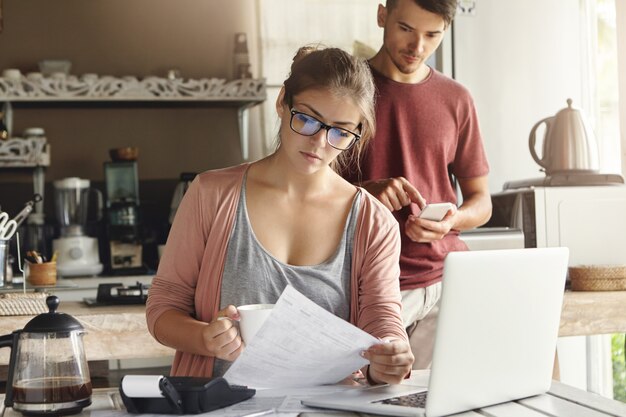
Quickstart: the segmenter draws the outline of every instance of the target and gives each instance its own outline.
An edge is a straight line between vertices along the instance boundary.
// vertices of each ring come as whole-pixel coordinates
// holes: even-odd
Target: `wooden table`
[[[572,336],[626,333],[626,291],[606,291],[584,292],[566,291],[563,304],[559,336]]]
[[[87,332],[84,338],[86,355],[89,361],[98,360],[140,358],[154,358],[174,355],[173,350],[156,342],[148,332],[145,317],[145,305],[90,307],[80,302],[66,302],[61,304],[60,311],[72,315],[81,322]],[[622,333],[626,333],[626,291],[606,292],[569,292],[565,293],[559,336],[568,336]],[[0,317],[0,335],[10,333],[16,329],[21,329],[33,317],[27,316],[13,316],[9,317]],[[9,349],[0,349],[0,364],[8,364]]]

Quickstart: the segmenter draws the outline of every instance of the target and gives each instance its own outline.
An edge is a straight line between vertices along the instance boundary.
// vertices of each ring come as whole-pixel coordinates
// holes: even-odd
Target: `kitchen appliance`
[[[506,190],[492,195],[492,216],[486,227],[509,227],[523,231],[524,247],[530,248],[539,247],[564,246],[570,248],[570,265],[585,265],[596,264],[615,265],[624,263],[624,247],[626,247],[626,218],[623,214],[626,210],[626,185],[597,185],[595,186],[568,186],[532,187]]]
[[[583,113],[572,106],[572,99],[567,100],[568,107],[561,110],[554,116],[542,119],[532,127],[529,138],[529,147],[532,158],[539,164],[546,173],[545,177],[508,181],[504,183],[503,190],[514,189],[536,186],[588,186],[618,184],[624,184],[624,179],[621,174],[599,173],[598,146],[593,131],[589,128]],[[537,129],[544,123],[545,128],[541,158],[536,151]]]
[[[53,240],[53,251],[57,253],[57,269],[59,274],[63,276],[81,276],[96,275],[102,272],[103,266],[100,262],[97,238],[87,236],[85,229],[87,221],[89,198],[91,192],[95,192],[98,198],[98,215],[97,220],[101,220],[102,202],[102,196],[99,190],[90,188],[90,180],[70,177],[54,182],[56,215],[60,228],[60,238]]]
[[[184,172],[180,174],[179,181],[175,189],[170,206],[170,210],[169,221],[170,225],[172,224],[177,210],[184,195],[197,174],[194,172]]]
[[[60,300],[55,296],[49,296],[46,300],[49,312],[38,315],[29,321],[22,330],[16,330],[11,334],[0,336],[0,347],[10,347],[11,351],[5,400],[3,404],[28,416],[53,416],[79,413],[83,408],[91,404],[92,387],[82,339],[85,330],[76,319],[66,314],[57,312]]]
[[[117,161],[115,162],[105,162],[104,166],[106,186],[107,227],[108,247],[109,258],[107,264],[107,272],[115,274],[141,273],[145,272],[142,260],[143,250],[141,238],[141,224],[139,212],[140,204],[138,186],[138,166],[136,161]]]
[[[567,107],[561,110],[554,116],[542,119],[532,127],[529,138],[529,149],[534,160],[549,174],[574,172],[579,173],[597,173],[599,168],[598,145],[593,132],[589,127],[584,115],[581,111],[572,106],[573,100],[568,98]],[[540,158],[536,152],[535,146],[537,130],[542,124],[546,125],[543,142],[543,152]]]
[[[150,285],[144,284],[138,281],[135,285],[125,286],[121,283],[103,283],[98,285],[96,298],[84,298],[83,300],[88,306],[109,305],[116,305],[141,304],[145,304],[147,300]]]

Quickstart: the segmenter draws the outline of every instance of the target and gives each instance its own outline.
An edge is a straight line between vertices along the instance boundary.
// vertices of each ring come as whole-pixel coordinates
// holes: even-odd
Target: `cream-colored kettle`
[[[531,130],[529,138],[529,146],[532,157],[545,171],[548,175],[571,172],[580,173],[593,173],[599,171],[598,145],[593,132],[589,127],[582,112],[572,106],[572,99],[567,99],[568,107],[561,110],[554,116],[546,118],[536,123]],[[537,154],[535,148],[537,128],[544,122],[546,125],[543,143],[543,153],[541,159]]]

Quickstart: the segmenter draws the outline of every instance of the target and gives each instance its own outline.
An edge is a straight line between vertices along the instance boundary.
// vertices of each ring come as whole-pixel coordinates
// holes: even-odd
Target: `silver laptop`
[[[410,385],[398,385],[361,388],[335,394],[315,397],[302,401],[306,406],[355,411],[395,416],[440,416],[469,410],[544,393],[550,388],[569,254],[568,248],[542,248],[459,252],[450,253],[444,261],[443,288],[428,390]]]

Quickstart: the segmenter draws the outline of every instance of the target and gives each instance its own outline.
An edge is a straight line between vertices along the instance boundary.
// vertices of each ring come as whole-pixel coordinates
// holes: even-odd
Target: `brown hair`
[[[418,6],[427,11],[439,15],[444,21],[447,28],[454,18],[456,13],[458,0],[413,0]],[[386,0],[386,7],[389,12],[396,7],[398,0]]]
[[[298,50],[293,60],[290,73],[284,84],[284,103],[291,107],[293,103],[293,97],[306,90],[313,89],[325,89],[334,94],[352,99],[361,112],[360,140],[349,149],[341,152],[331,165],[332,170],[339,171],[353,165],[358,169],[359,158],[375,130],[375,113],[374,104],[375,88],[370,69],[367,63],[364,59],[357,58],[338,48],[327,48],[319,46],[305,46]]]

